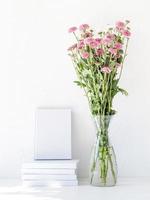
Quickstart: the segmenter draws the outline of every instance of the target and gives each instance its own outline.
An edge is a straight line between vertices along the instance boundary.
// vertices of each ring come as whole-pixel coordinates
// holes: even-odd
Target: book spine
[[[26,169],[21,169],[21,173],[24,174],[30,174],[34,175],[38,174],[36,175],[40,174],[51,175],[49,174],[54,174],[58,175],[56,174],[60,175],[58,174],[62,175],[60,174],[66,175],[64,174],[68,175],[66,174],[74,175],[76,174],[76,170],[74,169],[29,169],[31,168],[27,169],[25,168]]]
[[[76,175],[23,175],[22,178],[24,180],[77,180]]]
[[[38,164],[34,163],[32,164],[28,163],[30,164],[23,164],[22,168],[31,169],[38,169],[36,168],[41,169],[76,169],[77,167],[77,165],[75,164],[60,164],[62,163],[58,164],[52,164],[54,163],[50,164],[46,164],[42,163],[43,164]]]
[[[23,180],[23,186],[27,187],[32,186],[76,186],[78,185],[78,181],[77,180],[69,181],[34,181],[28,180],[30,181],[25,180],[24,182]]]

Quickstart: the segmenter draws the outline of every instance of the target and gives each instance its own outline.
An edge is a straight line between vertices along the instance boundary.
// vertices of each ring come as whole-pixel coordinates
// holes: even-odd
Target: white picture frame
[[[35,140],[34,159],[37,160],[58,159],[71,159],[71,110],[69,109],[60,109],[38,108],[36,112],[35,123]]]

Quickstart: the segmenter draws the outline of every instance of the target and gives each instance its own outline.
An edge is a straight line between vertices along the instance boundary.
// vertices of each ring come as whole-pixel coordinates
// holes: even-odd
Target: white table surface
[[[88,185],[86,181],[80,181],[80,185],[79,186],[69,187],[61,187],[49,188],[35,187],[37,188],[31,187],[23,187],[21,186],[21,182],[17,180],[0,180],[0,200],[150,200],[150,177],[148,178],[119,178],[117,185],[114,187],[105,187],[107,188],[96,187]]]

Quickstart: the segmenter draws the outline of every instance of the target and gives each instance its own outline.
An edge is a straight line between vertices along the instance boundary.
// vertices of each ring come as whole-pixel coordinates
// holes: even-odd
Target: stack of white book
[[[49,160],[47,161],[36,161],[25,163],[23,164],[21,172],[22,174],[23,185],[28,186],[74,186],[78,185],[78,182],[76,172],[78,160]]]

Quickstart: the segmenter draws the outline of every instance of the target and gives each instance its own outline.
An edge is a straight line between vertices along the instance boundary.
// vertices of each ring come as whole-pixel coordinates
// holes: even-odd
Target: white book
[[[77,167],[77,165],[78,161],[76,160],[50,160],[46,161],[37,161],[26,163],[23,164],[22,168],[29,168],[36,169],[34,168],[43,169],[63,169],[61,168],[65,169],[69,169],[68,168],[72,169],[76,169]]]
[[[22,170],[21,168],[21,173],[24,174],[30,174],[34,175],[39,174],[44,174],[48,175],[53,174],[57,174],[57,175],[61,174],[65,175],[66,174],[70,174],[74,175],[76,174],[76,170],[74,169],[42,169],[34,168],[36,169],[28,168],[23,168]]]
[[[44,186],[48,187],[46,186],[52,187],[67,186],[76,186],[78,185],[78,181],[77,180],[69,181],[30,181],[32,180],[28,181],[27,180],[23,181],[23,186],[27,187],[38,186]]]
[[[25,174],[27,175],[22,175],[22,179],[25,180],[77,180],[77,179],[76,175],[29,175]]]

